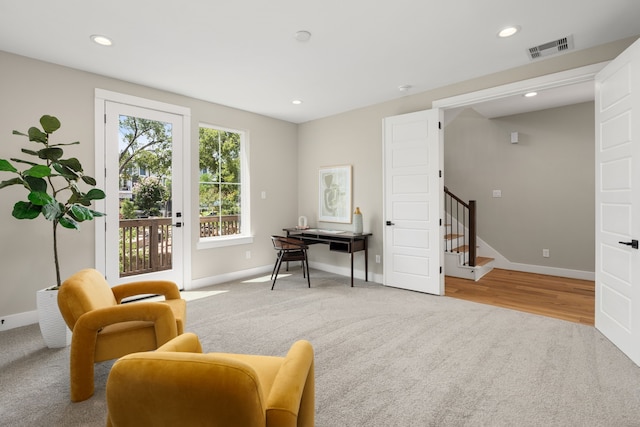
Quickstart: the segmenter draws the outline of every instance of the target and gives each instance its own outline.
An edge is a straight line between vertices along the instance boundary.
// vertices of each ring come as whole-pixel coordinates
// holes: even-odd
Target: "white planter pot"
[[[60,348],[68,346],[71,341],[71,331],[67,326],[59,310],[57,300],[58,294],[58,290],[50,290],[44,289],[37,291],[37,307],[40,330],[46,345],[50,348]]]

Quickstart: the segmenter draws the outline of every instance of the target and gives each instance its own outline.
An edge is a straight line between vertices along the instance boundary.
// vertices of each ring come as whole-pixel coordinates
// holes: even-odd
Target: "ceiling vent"
[[[573,35],[568,36],[549,42],[536,46],[527,49],[528,54],[531,60],[537,59],[548,56],[556,54],[565,52],[573,49]]]

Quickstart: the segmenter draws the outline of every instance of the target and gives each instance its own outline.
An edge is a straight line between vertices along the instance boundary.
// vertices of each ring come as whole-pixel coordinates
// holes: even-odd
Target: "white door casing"
[[[637,364],[640,365],[640,251],[637,247],[637,241],[640,237],[640,39],[596,75],[595,123],[596,141],[596,293],[595,326],[599,330]]]
[[[105,174],[97,174],[98,185],[105,189],[107,196],[100,207],[107,215],[102,218],[101,224],[96,226],[96,268],[103,272],[112,286],[134,280],[170,280],[176,282],[180,288],[188,289],[190,281],[190,270],[184,266],[190,258],[189,234],[190,230],[189,187],[189,175],[183,171],[188,171],[190,119],[190,110],[186,108],[117,93],[96,89],[96,170],[105,170]],[[172,269],[122,278],[119,277],[119,228],[118,147],[119,115],[124,115],[154,120],[172,124],[172,208],[172,224],[180,222],[182,227],[172,227]]]
[[[383,156],[384,220],[383,241],[384,255],[383,259],[384,285],[439,295],[444,295],[444,276],[441,270],[443,236],[441,227],[443,190],[441,175],[443,163],[443,135],[439,128],[441,113],[440,109],[435,109],[385,118],[383,122]]]

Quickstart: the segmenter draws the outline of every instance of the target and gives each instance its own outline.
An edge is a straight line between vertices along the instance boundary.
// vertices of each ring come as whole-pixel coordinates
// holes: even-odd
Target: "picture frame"
[[[345,223],[350,224],[352,220],[352,169],[351,165],[342,165],[340,166],[321,167],[319,170],[318,199],[318,221],[326,222]]]

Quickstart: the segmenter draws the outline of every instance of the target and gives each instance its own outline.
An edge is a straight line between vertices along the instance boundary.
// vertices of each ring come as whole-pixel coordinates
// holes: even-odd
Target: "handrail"
[[[451,221],[451,228],[450,233],[458,236],[462,236],[463,242],[463,246],[467,246],[469,254],[468,265],[472,267],[476,266],[477,227],[476,224],[476,200],[471,200],[467,203],[454,194],[445,186],[445,198],[444,202],[446,211]],[[460,246],[453,248],[452,239],[445,239],[445,251],[450,252],[460,252]]]

